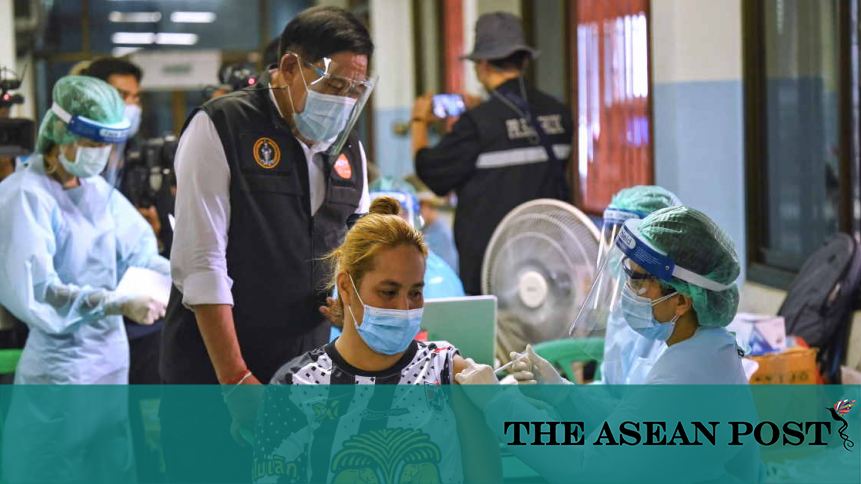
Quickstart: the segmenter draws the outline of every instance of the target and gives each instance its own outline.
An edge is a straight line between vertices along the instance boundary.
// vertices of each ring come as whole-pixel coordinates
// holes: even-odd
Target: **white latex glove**
[[[526,350],[521,355],[513,351],[510,355],[514,362],[509,370],[518,384],[567,384],[571,383],[559,374],[551,363],[536,354],[530,345],[527,345]]]
[[[492,367],[482,364],[476,364],[470,357],[465,360],[468,366],[455,376],[456,382],[462,385],[489,385],[500,384]]]
[[[166,310],[166,306],[162,303],[147,295],[119,295],[110,297],[105,303],[105,310],[106,314],[120,314],[139,324],[146,325],[150,325],[165,315]]]

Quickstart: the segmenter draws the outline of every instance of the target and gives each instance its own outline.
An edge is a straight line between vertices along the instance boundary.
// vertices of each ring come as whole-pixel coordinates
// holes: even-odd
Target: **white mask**
[[[136,135],[139,129],[141,122],[142,110],[140,106],[136,104],[126,104],[124,111],[124,117],[129,121],[131,126],[128,133],[128,137],[130,138]]]
[[[81,178],[87,178],[98,175],[104,170],[109,160],[112,146],[108,145],[101,147],[88,147],[76,146],[75,160],[68,160],[61,149],[59,155],[59,159],[65,170],[72,175]]]

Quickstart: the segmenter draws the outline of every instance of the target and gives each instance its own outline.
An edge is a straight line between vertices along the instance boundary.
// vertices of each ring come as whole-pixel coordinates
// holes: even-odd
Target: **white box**
[[[759,355],[784,352],[787,348],[785,322],[784,318],[779,316],[744,313],[739,313],[731,323],[727,326],[727,330],[735,334],[738,344],[754,355]]]

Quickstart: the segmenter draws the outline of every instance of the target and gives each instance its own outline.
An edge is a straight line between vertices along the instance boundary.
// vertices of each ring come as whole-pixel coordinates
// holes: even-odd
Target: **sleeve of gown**
[[[0,214],[0,303],[15,316],[33,328],[37,328],[47,333],[58,334],[72,332],[81,324],[101,319],[105,316],[104,302],[110,292],[86,285],[77,285],[72,281],[63,281],[56,272],[53,264],[54,256],[71,256],[67,254],[58,254],[55,230],[62,215],[57,208],[34,192],[20,189],[1,200],[3,208]]]

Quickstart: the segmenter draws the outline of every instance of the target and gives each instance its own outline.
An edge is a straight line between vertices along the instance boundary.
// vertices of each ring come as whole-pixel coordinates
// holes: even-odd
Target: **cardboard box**
[[[735,334],[739,346],[750,351],[750,355],[761,355],[784,352],[787,347],[785,321],[783,317],[768,315],[762,315],[747,313],[739,313],[726,329]]]
[[[752,357],[752,359],[759,363],[759,368],[750,379],[750,384],[818,384],[823,382],[818,370],[816,359],[816,349],[795,347],[778,354],[770,354]]]

